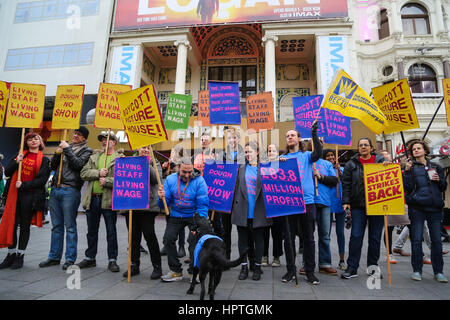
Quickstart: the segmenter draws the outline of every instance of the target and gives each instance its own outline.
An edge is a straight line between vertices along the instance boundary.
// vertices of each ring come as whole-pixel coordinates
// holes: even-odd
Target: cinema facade
[[[160,151],[168,151],[176,143],[185,143],[187,148],[194,145],[188,139],[199,136],[201,130],[196,123],[198,91],[208,89],[208,80],[233,81],[239,83],[241,97],[242,127],[246,128],[245,97],[262,92],[272,92],[277,127],[282,138],[287,129],[293,128],[292,97],[325,93],[336,69],[343,68],[369,94],[371,88],[406,77],[409,81],[421,127],[404,132],[406,140],[422,136],[443,96],[442,78],[450,78],[450,58],[447,13],[450,9],[446,0],[426,1],[373,1],[369,6],[367,1],[343,0],[168,0],[116,0],[106,71],[106,82],[129,84],[134,88],[154,84],[163,113],[170,93],[192,94],[193,102],[189,131],[170,133],[173,140],[156,146]],[[368,136],[377,140],[377,147],[390,150],[395,158],[401,150],[401,139],[399,133],[375,136],[356,119],[352,124],[353,150],[358,138]],[[445,115],[445,107],[441,106],[426,139],[430,143],[444,142],[449,135]],[[223,126],[212,127],[213,136],[220,139],[223,135]],[[281,137],[278,143],[285,144]]]

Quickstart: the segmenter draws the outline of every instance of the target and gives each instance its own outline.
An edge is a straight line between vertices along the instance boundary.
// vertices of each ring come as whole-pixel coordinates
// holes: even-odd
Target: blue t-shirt
[[[324,205],[325,206],[330,207],[331,203],[332,191],[335,190],[334,196],[336,199],[336,189],[332,187],[329,187],[322,183],[318,182],[318,191],[319,195],[317,197],[315,194],[315,203]],[[329,161],[323,159],[319,159],[316,163],[316,167],[320,174],[326,176],[332,176],[336,177],[336,171],[333,166]]]
[[[256,196],[256,189],[257,171],[257,167],[254,167],[248,164],[246,166],[245,177],[247,190],[248,200],[248,218],[253,220],[254,216],[254,212]]]
[[[313,177],[313,170],[311,156],[311,152],[309,151],[303,152],[299,151],[294,153],[290,153],[282,156],[287,159],[293,158],[297,158],[298,162],[299,170],[300,177],[304,195],[305,204],[314,204],[315,189]]]
[[[223,241],[220,237],[213,235],[208,234],[203,236],[198,240],[198,241],[194,250],[194,266],[198,268],[199,268],[199,258],[203,245],[205,241],[211,238],[215,238],[220,240]]]
[[[342,213],[344,212],[342,204],[342,183],[340,179],[339,184],[339,198],[337,198],[336,193],[337,195],[336,188],[337,187],[333,187],[332,189],[331,200],[331,204],[330,209],[331,213]],[[341,176],[344,170],[341,166],[340,168],[341,174]]]

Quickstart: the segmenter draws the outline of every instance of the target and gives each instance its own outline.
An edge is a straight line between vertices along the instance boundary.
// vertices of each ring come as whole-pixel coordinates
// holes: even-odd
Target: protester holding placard
[[[232,127],[226,131],[226,137],[227,145],[226,149],[221,152],[216,156],[218,161],[224,161],[230,163],[236,162],[240,165],[245,163],[245,153],[243,147],[239,144],[240,138],[240,129]],[[222,214],[222,223],[224,231],[223,234],[223,238],[226,245],[226,255],[229,260],[231,256],[231,235],[232,231],[231,214]]]
[[[160,211],[157,201],[158,197],[158,183],[155,170],[150,164],[149,168],[150,172],[149,183],[149,208],[145,210],[133,210],[132,225],[132,241],[129,245],[129,251],[131,248],[131,267],[130,276],[134,276],[140,273],[140,268],[141,240],[143,235],[148,247],[153,268],[153,271],[150,278],[154,280],[159,279],[162,275],[161,257],[159,243],[155,231],[155,219]],[[151,157],[150,150],[148,146],[146,147],[139,148],[137,156],[144,157]],[[129,228],[129,224],[128,213],[125,213],[127,229]],[[128,271],[124,271],[123,277],[128,278]],[[157,161],[157,166],[160,176],[161,174],[161,169]]]
[[[429,228],[431,240],[431,260],[435,279],[439,282],[447,283],[448,281],[443,272],[442,242],[440,233],[441,227],[442,212],[444,205],[442,194],[445,190],[447,185],[442,168],[437,164],[431,162],[426,158],[430,152],[428,145],[422,140],[411,143],[408,147],[408,151],[412,158],[406,164],[405,171],[403,175],[405,191],[405,197],[408,207],[409,219],[412,221],[410,227],[412,252],[411,261],[413,269],[412,279],[418,281],[422,279],[423,254],[422,249],[422,242],[423,226],[426,219]]]
[[[89,135],[89,131],[85,126],[81,126],[74,133],[71,144],[62,141],[56,151],[51,161],[51,169],[55,171],[51,184],[52,188],[50,194],[49,206],[52,223],[52,232],[50,250],[47,260],[39,264],[40,267],[46,267],[60,264],[64,247],[64,229],[66,233],[66,241],[65,262],[62,269],[65,270],[76,262],[78,237],[76,220],[81,197],[80,191],[83,184],[80,175],[82,169],[89,159],[93,152],[87,145],[87,139]],[[63,157],[61,175],[60,170],[61,157]]]
[[[170,213],[163,239],[164,246],[167,248],[168,262],[170,272],[161,278],[164,282],[181,281],[183,277],[182,266],[178,259],[176,247],[175,243],[180,230],[194,225],[193,215],[196,213],[207,219],[209,203],[207,184],[198,170],[195,170],[190,157],[182,157],[179,172],[168,176],[164,183],[158,190],[158,204],[160,208],[164,208],[161,198],[166,197],[167,206],[170,207]],[[195,241],[191,232],[188,237],[190,260],[190,268],[193,269],[193,253],[195,246]]]
[[[283,233],[283,217],[273,217],[272,219],[273,225],[265,229],[264,234],[264,249],[262,261],[262,266],[269,266],[269,245],[270,233],[272,234],[273,246],[273,260],[271,266],[274,267],[280,267],[280,258],[283,254],[283,245],[282,241]],[[272,162],[273,161],[278,161],[279,157],[279,148],[276,144],[271,144],[267,146],[267,160]]]
[[[346,163],[342,179],[343,197],[343,206],[344,210],[351,210],[352,226],[349,247],[349,255],[347,261],[347,270],[340,276],[344,279],[349,279],[357,276],[366,225],[369,225],[368,237],[369,242],[367,258],[367,264],[368,270],[372,270],[370,266],[377,266],[380,255],[380,245],[383,227],[384,227],[384,220],[383,216],[367,216],[366,211],[365,188],[363,179],[364,175],[363,165],[370,163],[384,163],[385,160],[383,156],[375,154],[372,142],[369,138],[361,138],[358,142],[358,152]]]
[[[109,143],[107,146],[107,134],[102,134],[98,135],[98,140],[101,142],[103,150],[96,150],[81,171],[81,178],[89,183],[82,200],[82,205],[86,212],[88,230],[87,237],[88,248],[85,252],[85,258],[77,265],[81,268],[95,267],[98,241],[98,234],[100,221],[102,214],[104,219],[106,228],[108,249],[107,251],[109,263],[107,268],[112,272],[119,272],[120,268],[117,264],[118,249],[116,223],[117,219],[117,213],[112,211],[112,191],[114,180],[114,168],[115,164],[114,159],[119,157],[123,157],[123,150],[116,151],[115,147],[117,143],[116,135],[109,133]],[[107,160],[105,168],[105,156]]]
[[[238,235],[238,242],[239,254],[242,255],[247,251],[250,264],[250,269],[254,270],[252,279],[256,281],[260,280],[262,272],[261,265],[264,247],[264,229],[272,224],[271,219],[266,218],[266,214],[261,182],[260,171],[258,168],[259,156],[259,148],[257,142],[251,142],[246,144],[245,151],[246,164],[240,164],[231,218],[233,224],[237,225]],[[239,280],[245,280],[248,276],[249,269],[247,259],[242,264]]]
[[[30,226],[32,223],[42,227],[42,212],[45,208],[46,194],[45,186],[50,174],[50,160],[42,154],[45,146],[41,137],[37,133],[31,132],[24,137],[25,144],[23,154],[22,149],[16,158],[9,163],[5,170],[5,176],[9,178],[6,188],[7,195],[5,208],[0,225],[0,247],[8,247],[8,254],[4,260],[0,265],[0,269],[11,267],[13,269],[18,269],[23,267],[24,259],[24,254],[27,247],[30,236]],[[21,177],[19,180],[18,168],[22,160]],[[17,240],[17,229],[20,224],[20,234]]]
[[[336,172],[331,163],[321,158],[315,162],[316,166],[313,170],[314,176],[318,181],[318,196],[316,193],[314,199],[316,207],[316,216],[318,231],[319,272],[331,275],[337,275],[337,271],[332,266],[330,242],[331,238],[331,214],[330,210],[331,202],[331,198],[337,194],[332,192],[339,181],[336,176]]]
[[[316,211],[314,200],[315,189],[313,175],[313,162],[316,162],[322,155],[322,146],[318,137],[317,132],[318,126],[317,121],[314,121],[311,130],[312,137],[315,148],[313,152],[306,151],[302,143],[300,133],[294,130],[289,130],[286,134],[287,152],[283,157],[288,159],[291,158],[296,158],[298,162],[299,170],[304,197],[304,202],[306,206],[306,213],[293,215],[288,216],[290,228],[291,231],[296,230],[296,227],[299,222],[301,236],[304,244],[303,259],[305,264],[304,268],[308,282],[316,285],[320,282],[314,274],[315,266],[315,244],[314,235]],[[283,276],[282,281],[287,282],[294,280],[295,257],[291,256],[290,252],[286,251],[287,273]],[[295,250],[295,233],[291,232],[291,240],[285,236],[285,241],[291,241]]]
[[[335,230],[337,238],[338,248],[340,261],[337,267],[345,272],[346,266],[344,259],[345,251],[345,235],[344,231],[345,227],[345,214],[342,205],[342,184],[341,179],[343,173],[343,169],[336,160],[336,157],[333,150],[326,149],[323,151],[324,159],[328,161],[332,164],[334,169],[338,171],[339,177],[338,176],[339,182],[338,186],[339,190],[339,196],[337,196],[336,186],[332,188],[331,196],[330,198],[331,202],[330,211],[334,216],[336,222],[335,225]]]

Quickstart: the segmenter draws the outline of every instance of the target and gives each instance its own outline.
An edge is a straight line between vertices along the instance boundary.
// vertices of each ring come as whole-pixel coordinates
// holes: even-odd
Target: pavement
[[[141,274],[131,278],[131,284],[121,275],[127,268],[128,255],[127,250],[128,235],[124,217],[119,215],[117,223],[119,250],[118,263],[121,269],[120,273],[112,273],[107,270],[106,235],[104,223],[101,221],[97,261],[97,267],[79,270],[81,274],[67,273],[61,269],[62,265],[43,268],[39,268],[38,264],[47,258],[50,243],[51,223],[41,228],[32,228],[30,240],[25,256],[24,267],[18,270],[4,269],[0,271],[0,300],[177,300],[199,300],[200,286],[197,286],[193,295],[186,295],[190,280],[184,263],[184,278],[181,282],[164,283],[159,280],[150,280],[152,269],[149,254],[141,254]],[[304,276],[298,276],[299,284],[297,288],[295,282],[282,283],[281,278],[286,271],[284,255],[281,259],[281,268],[263,267],[264,273],[260,281],[253,281],[250,274],[249,279],[242,281],[238,280],[239,266],[223,273],[222,279],[216,291],[216,300],[439,300],[448,300],[450,296],[450,284],[437,283],[434,279],[431,265],[423,265],[423,279],[420,283],[410,280],[411,270],[410,257],[395,256],[399,263],[391,266],[391,283],[389,287],[385,245],[381,244],[380,268],[384,278],[380,280],[366,275],[367,231],[357,278],[347,280],[316,272],[320,285],[312,285],[306,282]],[[84,258],[84,251],[87,247],[86,234],[86,217],[81,213],[77,218],[79,239],[78,246],[78,262]],[[156,233],[161,246],[166,223],[164,216],[158,216],[155,223]],[[333,223],[331,246],[333,262],[333,267],[337,268],[338,256],[336,237]],[[238,257],[236,227],[233,227],[232,242],[232,260]],[[450,253],[444,256],[444,274],[450,277]],[[163,275],[168,272],[167,256],[162,256]],[[7,255],[7,249],[0,249],[0,262]],[[346,249],[348,246],[349,230],[346,230]],[[444,243],[442,248],[450,250],[450,243]],[[410,252],[409,240],[404,250]],[[297,267],[301,257],[297,256]],[[425,244],[424,252],[429,253]],[[394,242],[398,235],[394,232]]]

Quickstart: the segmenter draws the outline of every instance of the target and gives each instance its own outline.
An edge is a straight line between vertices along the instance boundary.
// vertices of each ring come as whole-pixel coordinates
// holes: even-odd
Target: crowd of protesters
[[[263,275],[263,267],[281,267],[280,257],[285,255],[286,272],[280,281],[290,282],[296,279],[296,236],[300,237],[303,255],[298,269],[312,285],[320,284],[315,271],[335,277],[339,273],[333,266],[330,244],[332,224],[335,220],[339,259],[335,264],[341,271],[341,278],[348,279],[358,276],[365,231],[368,231],[367,274],[372,277],[379,262],[384,225],[383,216],[367,216],[366,211],[365,188],[363,178],[363,166],[371,163],[392,164],[389,152],[376,152],[371,140],[365,137],[358,141],[358,152],[341,168],[338,154],[331,150],[323,150],[321,142],[317,135],[317,123],[311,129],[312,138],[308,145],[296,130],[289,130],[285,135],[286,149],[283,153],[277,144],[270,144],[264,151],[258,143],[252,141],[242,146],[239,129],[226,130],[227,147],[217,151],[211,146],[212,140],[208,133],[201,136],[201,149],[189,157],[181,146],[175,146],[168,161],[160,165],[156,158],[158,174],[164,178],[164,186],[158,186],[157,172],[151,166],[149,182],[149,209],[134,211],[132,239],[128,246],[131,251],[131,276],[139,275],[142,234],[146,242],[153,267],[151,278],[167,282],[183,280],[182,262],[178,259],[186,255],[184,251],[185,229],[194,227],[194,215],[211,222],[215,234],[225,242],[227,259],[231,257],[233,224],[237,230],[239,255],[245,255],[238,278],[243,281],[249,277],[258,282]],[[51,190],[48,204],[52,227],[48,258],[38,265],[42,268],[61,264],[65,250],[63,271],[76,263],[78,246],[77,218],[80,202],[86,211],[87,227],[87,248],[81,261],[76,265],[80,268],[96,267],[99,227],[102,215],[106,226],[108,271],[118,272],[117,212],[112,210],[112,192],[114,176],[114,159],[124,156],[123,151],[116,149],[117,139],[114,134],[97,136],[102,148],[94,151],[87,146],[88,129],[82,125],[74,134],[71,142],[62,141],[50,161],[43,155],[44,143],[37,133],[27,133],[24,148],[3,170],[7,181],[2,196],[4,200],[3,215],[0,224],[0,248],[8,247],[8,252],[0,268],[22,269],[30,236],[30,224],[42,225],[42,212],[46,210],[46,185],[52,170]],[[447,186],[442,168],[428,158],[430,152],[426,142],[414,139],[408,145],[408,156],[402,166],[405,195],[405,214],[399,221],[390,217],[387,248],[391,263],[396,263],[394,253],[404,256],[410,255],[402,249],[409,233],[411,240],[412,280],[421,281],[423,263],[432,264],[435,281],[446,283],[447,279],[443,273],[443,254],[449,253],[442,247],[443,193]],[[285,161],[291,158],[297,159],[306,209],[304,213],[281,217],[267,218],[262,189],[260,163],[271,161]],[[239,164],[231,214],[209,211],[208,188],[202,176],[205,163],[210,159]],[[155,218],[165,208],[163,198],[170,209],[163,239],[157,239],[155,232]],[[188,274],[193,272],[195,237],[188,230]],[[396,225],[404,226],[402,233],[393,245],[392,233]],[[160,257],[167,253],[169,272],[164,276]],[[421,251],[424,237],[431,252],[429,258]],[[136,156],[150,156],[149,148],[142,148],[136,151]],[[351,227],[346,259],[345,226]],[[81,188],[85,182],[88,189],[81,195]],[[270,260],[269,245],[272,237],[272,252]],[[316,227],[318,238],[314,239]],[[128,270],[122,276],[128,277]]]

